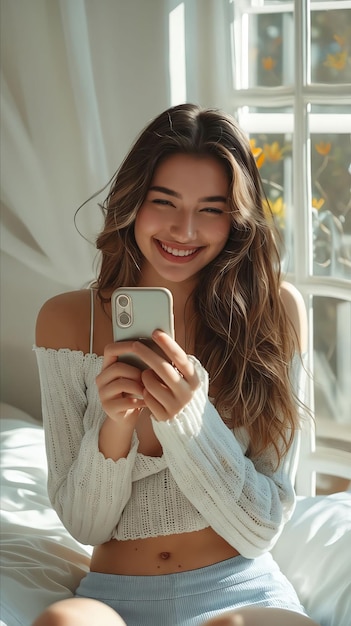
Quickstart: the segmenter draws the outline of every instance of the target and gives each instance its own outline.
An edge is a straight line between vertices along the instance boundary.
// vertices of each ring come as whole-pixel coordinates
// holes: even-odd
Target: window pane
[[[317,115],[326,114],[332,114],[338,118],[337,120],[334,120],[334,123],[340,119],[340,115],[348,115],[348,126],[344,125],[344,121],[341,123],[344,127],[344,131],[348,129],[350,125],[351,121],[351,111],[350,104],[338,104],[337,106],[333,105],[324,105],[312,104],[311,111],[312,115],[316,115],[316,120],[318,119]],[[351,90],[350,93],[351,96]]]
[[[351,152],[350,133],[316,132],[311,134],[311,165],[313,244],[313,253],[314,257],[313,270],[314,274],[338,277],[351,278],[351,203],[350,196],[351,174]],[[326,129],[332,127],[333,117],[338,117],[335,109],[334,116],[322,115],[320,121]]]
[[[342,83],[351,83],[351,56],[350,43],[351,21],[351,9],[336,9],[337,3],[333,2],[333,10],[321,10],[311,11],[311,79],[313,83],[325,83],[329,84]]]
[[[271,211],[273,220],[281,235],[282,239],[281,251],[282,261],[284,271],[292,271],[291,262],[291,254],[287,254],[287,251],[292,249],[291,209],[292,203],[292,136],[289,134],[277,134],[255,133],[250,135],[250,141],[252,150],[256,158],[256,163],[260,171],[268,203],[267,212]],[[286,266],[289,259],[289,268]]]
[[[247,81],[249,87],[264,86],[273,87],[283,85],[292,84],[293,80],[293,55],[291,52],[291,41],[293,41],[293,13],[278,13],[249,14],[249,21],[248,37],[249,45],[249,53],[248,57],[249,61]]]
[[[341,423],[351,423],[351,400],[350,385],[351,357],[351,302],[329,297],[314,297],[313,302],[314,350],[314,377],[316,418],[331,419]]]

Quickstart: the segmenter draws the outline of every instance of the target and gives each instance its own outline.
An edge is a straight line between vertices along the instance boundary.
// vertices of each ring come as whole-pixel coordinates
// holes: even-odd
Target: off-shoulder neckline
[[[95,360],[104,359],[103,355],[98,355],[93,352],[86,352],[79,350],[68,348],[57,348],[59,349],[52,348],[48,348],[44,346],[38,346],[34,344],[32,349],[35,351],[43,351],[48,353],[59,354],[67,353],[71,354],[75,354],[84,357],[82,358],[87,358],[91,357]]]

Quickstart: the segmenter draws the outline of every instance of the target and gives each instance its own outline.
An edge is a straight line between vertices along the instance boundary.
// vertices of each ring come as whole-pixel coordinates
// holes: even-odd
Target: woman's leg
[[[84,598],[71,598],[57,602],[50,606],[33,622],[32,626],[112,626],[126,626],[124,620],[110,607],[98,601]]]
[[[307,617],[296,612],[283,609],[276,608],[244,607],[205,622],[202,626],[319,626],[316,622]]]
[[[32,626],[78,626],[121,626],[126,626],[124,620],[112,609],[106,605],[96,600],[81,598],[73,598],[61,601],[50,606],[33,622]],[[245,607],[205,622],[202,626],[321,626],[309,618],[298,613],[278,608],[265,608]]]

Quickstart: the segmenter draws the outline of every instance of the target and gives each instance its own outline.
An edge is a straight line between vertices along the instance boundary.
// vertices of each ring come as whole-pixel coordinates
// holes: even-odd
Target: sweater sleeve
[[[41,390],[43,419],[48,467],[48,494],[53,507],[64,525],[73,537],[83,544],[98,545],[110,539],[122,512],[131,495],[132,475],[138,444],[135,436],[128,456],[117,461],[106,459],[99,450],[98,443],[99,432],[105,416],[100,403],[95,383],[95,379],[101,367],[100,358],[90,354],[86,355],[77,351],[36,348]]]
[[[190,356],[195,365],[201,384],[186,407],[172,419],[167,421],[157,421],[153,418],[153,429],[161,444],[170,470],[180,489],[203,516],[214,530],[246,558],[253,558],[272,548],[287,520],[291,516],[295,503],[295,496],[292,482],[297,444],[295,440],[287,455],[283,459],[278,469],[274,469],[274,457],[272,449],[257,459],[251,459],[245,456],[247,445],[243,431],[238,430],[236,435],[225,425],[215,408],[208,399],[208,374],[195,358]]]

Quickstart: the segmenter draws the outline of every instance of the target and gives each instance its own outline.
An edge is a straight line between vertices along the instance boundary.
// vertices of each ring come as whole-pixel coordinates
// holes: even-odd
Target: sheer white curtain
[[[109,181],[140,128],[169,104],[168,55],[168,5],[162,0],[143,1],[137,0],[1,0],[1,6],[1,290],[1,399],[40,418],[40,395],[36,364],[32,349],[36,317],[44,301],[59,292],[79,288],[94,277],[94,241],[101,224],[101,216],[95,200],[79,211],[78,228],[93,244],[88,243],[76,231],[73,220],[77,207]]]
[[[225,15],[231,0],[0,0],[1,12],[1,292],[1,380],[3,400],[39,417],[39,388],[32,348],[36,315],[40,307],[47,298],[61,291],[79,288],[94,277],[94,241],[101,224],[101,216],[95,199],[80,211],[77,223],[79,230],[93,243],[87,243],[75,229],[73,219],[77,207],[108,182],[140,129],[154,116],[171,104],[171,85],[169,49],[169,30],[172,11],[181,5],[184,20],[186,99],[200,104],[226,107],[225,96],[231,89],[227,46],[225,33],[229,33]]]
[[[2,194],[2,250],[36,272],[69,285],[78,286],[91,277],[94,248],[78,235],[73,223],[73,215],[78,206],[109,180],[139,128],[152,116],[168,104],[165,6],[161,1],[143,2],[64,0],[2,0],[1,136],[2,158],[1,186]],[[77,224],[85,236],[93,241],[100,224],[100,214],[95,202],[81,210]]]
[[[1,0],[1,124],[2,250],[36,272],[66,284],[77,286],[90,279],[94,248],[78,235],[72,222],[76,208],[109,180],[140,128],[152,117],[170,104],[169,47],[170,16],[175,7],[182,5],[185,23],[186,97],[205,105],[224,106],[223,97],[230,89],[228,64],[222,61],[226,53],[224,31],[229,31],[225,15],[228,0],[127,0]],[[100,225],[100,214],[94,202],[80,212],[77,224],[85,236],[93,241]]]

